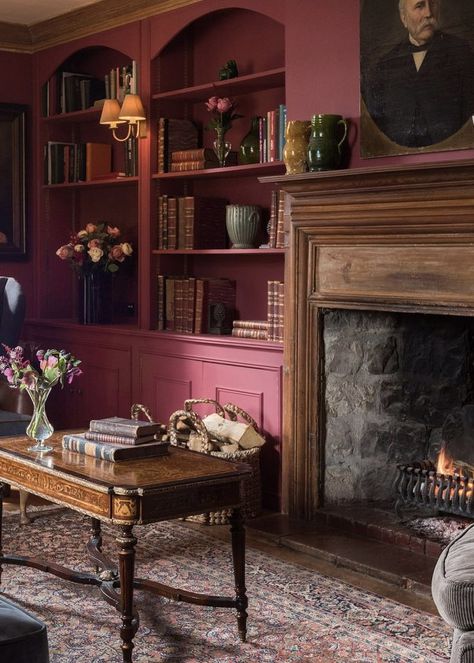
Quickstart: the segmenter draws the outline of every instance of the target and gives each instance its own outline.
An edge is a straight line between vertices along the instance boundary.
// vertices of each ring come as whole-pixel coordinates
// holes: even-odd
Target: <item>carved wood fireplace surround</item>
[[[344,309],[474,316],[474,161],[450,162],[315,173],[261,179],[274,183],[287,192],[285,213],[289,235],[289,246],[285,278],[286,288],[285,308],[284,431],[282,486],[283,510],[294,517],[312,519],[322,505],[323,493],[324,388],[322,382],[322,334],[323,312],[328,309]]]

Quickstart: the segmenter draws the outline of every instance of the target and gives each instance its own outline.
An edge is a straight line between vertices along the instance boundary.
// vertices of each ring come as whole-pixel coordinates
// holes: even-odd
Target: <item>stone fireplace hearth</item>
[[[372,494],[384,488],[376,482],[369,491],[360,478],[372,463],[374,475],[383,462],[379,451],[392,456],[396,464],[402,454],[417,454],[439,441],[439,430],[448,410],[469,401],[471,386],[469,359],[461,358],[460,345],[470,344],[471,320],[474,315],[474,160],[443,163],[336,171],[263,179],[277,184],[285,190],[289,244],[286,280],[284,437],[283,452],[283,510],[296,518],[313,519],[321,507],[337,503],[343,493],[344,499],[372,499]],[[419,356],[408,346],[423,328],[433,344],[431,374],[427,371],[417,393],[414,374],[407,394],[391,380],[396,361],[408,362],[396,355],[397,343],[403,344],[412,358]],[[378,382],[375,409],[365,409],[349,425],[343,410],[357,405],[357,383],[353,378],[355,367],[367,374],[365,402],[371,404],[370,389]],[[371,314],[377,330],[389,326],[383,343],[370,349],[370,338],[366,338],[365,350],[357,345],[364,335],[357,325],[365,326]],[[361,429],[355,443],[361,451],[356,472],[349,475],[354,448],[345,447],[348,438],[357,438],[350,426]],[[450,357],[450,367],[444,376],[440,353]],[[339,398],[343,390],[352,391],[349,401]],[[400,448],[386,448],[397,437]],[[342,322],[347,326],[336,334],[334,328]],[[427,366],[429,354],[418,360]],[[432,419],[426,423],[426,412],[432,412]],[[348,354],[356,363],[350,368]],[[402,319],[405,331],[399,332]]]

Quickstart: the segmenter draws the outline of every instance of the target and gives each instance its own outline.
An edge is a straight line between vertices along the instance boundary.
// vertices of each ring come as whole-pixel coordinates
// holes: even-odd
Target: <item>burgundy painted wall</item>
[[[2,258],[0,264],[0,275],[13,276],[23,285],[26,296],[28,311],[33,301],[33,289],[31,275],[31,239],[33,200],[32,193],[33,189],[32,184],[34,175],[32,153],[32,114],[31,109],[33,88],[32,55],[0,51],[0,70],[2,74],[2,85],[0,97],[0,103],[6,103],[23,104],[28,106],[26,132],[27,148],[26,169],[26,201],[28,254],[26,260],[6,260]]]
[[[361,159],[358,133],[360,112],[359,105],[359,24],[360,2],[353,0],[340,0],[334,3],[312,0],[286,0],[286,92],[289,119],[310,119],[313,113],[333,113],[342,115],[351,120],[351,154],[350,167],[372,167],[404,163],[423,163],[472,158],[474,150],[467,150],[365,159]]]

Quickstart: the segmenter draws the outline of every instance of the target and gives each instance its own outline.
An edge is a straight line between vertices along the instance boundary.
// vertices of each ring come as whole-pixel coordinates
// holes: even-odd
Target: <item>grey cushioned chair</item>
[[[444,550],[439,558],[434,571],[432,581],[432,596],[441,616],[454,629],[450,663],[474,663],[474,525],[471,525],[457,536]]]
[[[18,344],[25,316],[25,297],[21,286],[17,280],[12,277],[0,276],[0,343],[13,347]],[[0,436],[24,434],[30,418],[28,414],[30,410],[27,395],[10,388],[3,378],[0,382]],[[3,347],[0,345],[0,354],[3,354]]]
[[[45,624],[5,598],[0,596],[0,662],[5,663],[49,663],[47,632]]]

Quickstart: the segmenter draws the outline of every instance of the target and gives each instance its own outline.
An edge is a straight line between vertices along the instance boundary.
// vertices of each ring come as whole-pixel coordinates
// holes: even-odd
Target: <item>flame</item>
[[[442,447],[438,455],[437,462],[437,466],[436,470],[438,474],[453,475],[455,469],[454,465],[454,461],[451,456],[447,453],[445,448]]]

